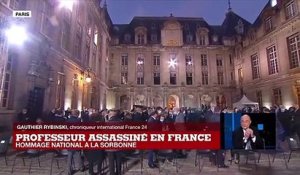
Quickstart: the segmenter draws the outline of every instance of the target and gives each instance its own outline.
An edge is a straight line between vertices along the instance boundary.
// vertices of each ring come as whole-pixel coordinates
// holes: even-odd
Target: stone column
[[[198,93],[196,97],[197,99],[198,108],[202,107],[201,106],[201,98],[202,94],[199,93],[199,95]]]
[[[185,101],[185,92],[184,94],[183,89],[181,89],[181,107],[185,107],[186,106]],[[180,103],[179,106],[180,108]]]
[[[168,99],[167,94],[167,90],[165,87],[163,90],[163,107],[166,107],[167,105],[167,97]]]
[[[130,100],[131,108],[133,108],[134,102],[134,97],[135,93],[133,88],[131,89],[130,90]]]

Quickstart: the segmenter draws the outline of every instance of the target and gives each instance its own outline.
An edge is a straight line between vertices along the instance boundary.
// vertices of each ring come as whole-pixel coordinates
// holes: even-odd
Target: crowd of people
[[[30,122],[34,121],[41,122],[67,122],[71,123],[90,122],[137,122],[160,123],[186,123],[190,122],[194,123],[199,122],[220,122],[220,113],[229,113],[233,112],[250,113],[256,113],[260,112],[265,113],[276,113],[278,127],[282,132],[281,139],[296,133],[300,134],[299,130],[300,110],[298,105],[285,110],[283,106],[276,106],[269,109],[265,107],[260,109],[249,107],[245,107],[241,109],[234,109],[224,108],[222,109],[218,107],[212,108],[210,106],[202,105],[201,108],[194,109],[188,108],[176,108],[172,109],[158,107],[154,108],[136,106],[130,111],[114,109],[109,110],[105,109],[101,110],[89,109],[84,108],[82,111],[68,108],[64,113],[60,108],[51,110],[48,115],[42,118],[33,118],[30,116],[30,112],[25,109],[18,115],[17,120],[20,122]],[[80,164],[82,172],[85,169],[82,157],[85,157],[89,163],[89,173],[94,175],[93,166],[98,164],[98,173],[101,173],[103,162],[107,155],[109,162],[108,161],[109,173],[112,175],[117,175],[121,174],[122,157],[127,151],[111,150],[78,151],[70,150],[68,154],[67,168],[68,174],[72,174],[72,161],[73,159]],[[217,156],[218,159],[210,158],[214,161],[215,165],[226,169],[225,160],[225,152],[221,150],[219,151],[212,152],[212,156]],[[156,156],[160,153],[156,150],[147,150],[148,166],[151,168],[158,168]],[[171,150],[173,156],[166,157],[167,161],[172,161],[172,157],[181,157],[183,158],[187,156],[185,150]],[[159,128],[149,128],[156,131]],[[75,160],[74,157],[78,157]]]

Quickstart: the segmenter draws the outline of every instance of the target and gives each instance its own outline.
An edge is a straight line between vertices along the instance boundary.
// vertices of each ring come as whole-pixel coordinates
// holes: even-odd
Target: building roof
[[[248,31],[252,25],[252,24],[240,16],[235,13],[231,10],[226,13],[226,17],[221,25],[210,25],[201,17],[175,17],[171,14],[170,16],[137,16],[133,18],[129,24],[113,24],[113,35],[120,38],[120,42],[122,43],[124,39],[125,34],[130,34],[132,37],[135,33],[134,29],[140,26],[145,27],[149,32],[147,38],[151,40],[150,33],[155,32],[158,34],[158,42],[161,38],[160,34],[160,30],[164,27],[164,23],[167,21],[174,20],[181,24],[183,33],[184,41],[187,34],[189,33],[194,35],[194,39],[197,29],[200,27],[207,28],[209,32],[209,40],[212,41],[212,36],[217,36],[219,40],[212,43],[217,44],[222,44],[222,37],[233,37],[239,35],[245,36]],[[243,31],[239,30],[239,25],[243,25]],[[134,42],[134,37],[130,38],[131,42]]]
[[[231,11],[227,12],[226,16],[222,24],[222,29],[224,37],[225,36],[233,36],[238,34],[235,28],[239,24],[237,23],[241,20],[244,26],[244,32],[245,34],[250,27],[251,25],[251,23],[246,20],[238,15],[232,11],[230,10]]]
[[[267,9],[270,7],[271,7],[270,1],[268,1],[261,12],[260,13],[253,24],[252,27],[256,28],[257,27],[261,24],[261,19],[262,15],[266,10]]]

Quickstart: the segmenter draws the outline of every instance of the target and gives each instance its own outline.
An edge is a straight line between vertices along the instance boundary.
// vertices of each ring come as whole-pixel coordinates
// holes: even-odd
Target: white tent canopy
[[[233,108],[242,108],[248,106],[253,106],[258,107],[259,104],[256,102],[254,102],[250,100],[244,95],[243,96],[238,102],[234,103],[233,104]]]

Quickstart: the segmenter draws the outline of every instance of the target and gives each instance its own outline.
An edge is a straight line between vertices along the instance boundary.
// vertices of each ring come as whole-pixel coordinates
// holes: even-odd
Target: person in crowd
[[[133,120],[132,118],[133,122],[145,122],[143,118],[142,112],[142,108],[138,106],[135,108],[135,111],[133,115]]]
[[[108,110],[106,109],[104,109],[100,111],[101,118],[102,117],[106,120],[104,121],[108,121]]]
[[[182,108],[180,109],[177,111],[176,110],[175,116],[176,114],[175,123],[178,124],[176,123],[180,124],[184,124],[186,120],[186,117],[184,113],[183,114],[183,109]]]
[[[88,122],[89,120],[89,112],[87,108],[83,108],[82,112],[81,110],[81,116],[80,114],[82,122]]]
[[[147,109],[148,108],[144,108],[142,112],[142,118],[143,122],[147,121],[149,117],[149,115]]]
[[[75,163],[79,163],[81,168],[79,170],[83,172],[85,167],[84,166],[83,160],[81,158],[81,151],[79,150],[68,150],[67,167],[67,173],[68,175],[72,175],[73,174],[72,165],[73,159]],[[69,117],[66,122],[69,123],[80,123],[81,121],[79,117],[80,112],[78,110],[72,109]],[[77,155],[79,156],[76,156]]]
[[[148,130],[153,131],[161,131],[162,129],[160,119],[161,113],[162,115],[162,110],[161,108],[157,108],[150,116],[148,120]],[[158,168],[157,164],[155,163],[158,161],[154,160],[154,158],[156,153],[154,150],[149,150],[148,155],[148,166],[151,168]]]
[[[17,119],[18,122],[30,122],[30,116],[27,109],[25,108],[23,108],[21,112],[18,114]]]
[[[64,118],[66,118],[66,119],[70,116],[71,112],[71,108],[69,107],[68,107],[64,114]]]
[[[84,153],[88,161],[89,166],[88,171],[89,169],[89,175],[93,175],[100,174],[102,169],[102,164],[105,158],[105,151],[103,150],[86,150],[88,151],[84,151]],[[104,118],[101,117],[100,113],[95,113],[91,114],[89,122],[95,123],[104,122]],[[95,163],[97,166],[97,173],[94,173],[94,167]]]
[[[132,115],[127,111],[124,112],[124,117],[123,121],[126,122],[131,122],[132,120]]]
[[[105,120],[103,116],[102,117],[100,113],[94,113],[92,114],[91,115],[89,119],[89,123],[90,122],[98,123],[105,122]]]
[[[53,121],[57,122],[57,123],[66,121],[67,117],[66,119],[65,116],[64,116],[62,111],[61,108],[57,108],[55,112],[55,120]]]
[[[54,107],[48,114],[46,121],[52,122],[55,121],[55,113],[56,109]]]
[[[120,175],[121,173],[122,154],[122,151],[114,150],[107,150],[108,157],[109,161],[109,169],[110,175]],[[113,123],[119,124],[122,121],[119,114],[119,111],[115,109],[111,109],[108,114],[108,121],[106,122]]]
[[[295,117],[295,122],[296,132],[298,136],[298,137],[300,141],[300,112],[299,105],[297,104],[294,105],[295,111],[294,109]]]

